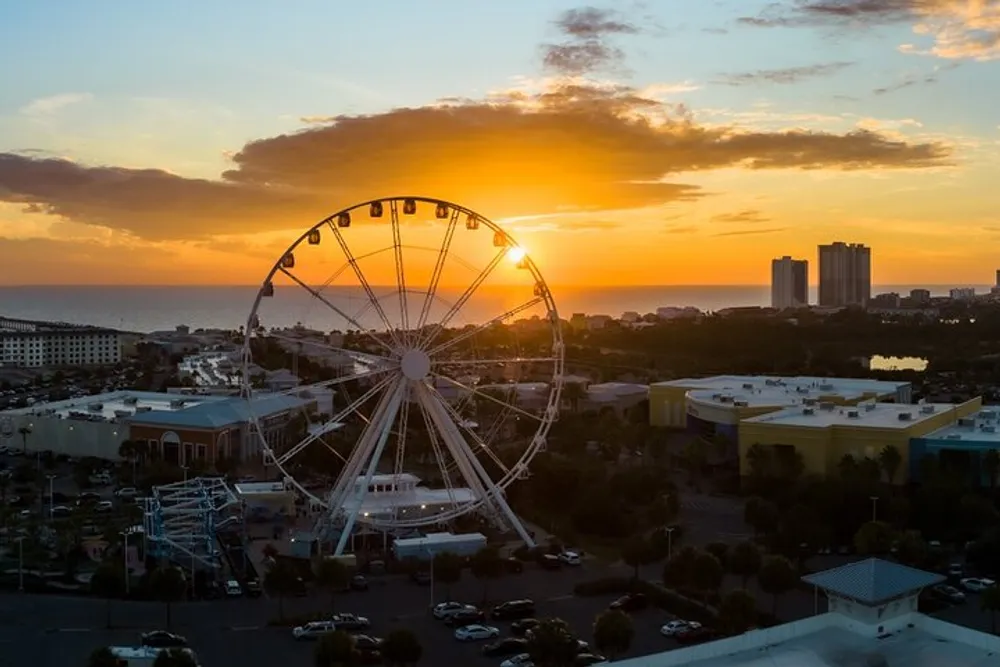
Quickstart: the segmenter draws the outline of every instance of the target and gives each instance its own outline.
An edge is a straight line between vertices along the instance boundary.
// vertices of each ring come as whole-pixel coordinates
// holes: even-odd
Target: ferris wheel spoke
[[[279,334],[272,331],[267,334],[268,337],[294,344],[306,350],[310,348],[341,354],[363,365],[376,364],[391,364],[396,361],[389,357],[373,354],[336,346],[326,343],[322,343],[317,341]]]
[[[431,366],[472,366],[490,364],[523,364],[553,362],[558,359],[554,357],[517,357],[515,358],[483,359],[443,360],[432,361]]]
[[[409,383],[404,386],[404,393],[398,415],[398,431],[395,432],[396,440],[395,456],[393,470],[394,477],[398,479],[403,471],[409,415],[411,390]]]
[[[278,466],[282,466],[309,445],[334,428],[339,423],[362,406],[366,402],[395,381],[396,377],[390,377],[379,382],[340,412],[325,422],[313,433],[308,434],[303,440],[289,449],[280,456],[275,458],[275,462]]]
[[[531,308],[544,301],[543,297],[535,297],[518,306],[507,311],[481,324],[461,332],[427,352],[432,357],[484,331],[497,324],[500,324],[520,313]]]
[[[472,393],[474,395],[486,399],[522,416],[539,422],[543,421],[542,417],[538,416],[493,396],[489,393],[480,388],[474,388],[444,375],[432,371],[430,375],[446,382],[461,390]]]
[[[379,345],[386,349],[390,354],[394,353],[394,349],[384,341],[378,337],[352,317],[331,302],[319,292],[301,280],[287,269],[283,267],[278,267],[281,272],[300,286],[312,294],[312,296],[323,303],[359,331],[364,333]]]
[[[393,340],[397,347],[402,347],[397,330],[390,321],[377,297],[363,273],[357,260],[353,254],[338,226],[333,220],[328,220],[327,225],[334,233],[339,245],[356,277],[385,327],[388,334]]]
[[[407,291],[404,269],[403,249],[399,218],[398,204],[397,200],[390,200],[390,215],[393,238],[393,244],[397,285],[399,292],[399,297],[401,330],[400,337],[403,342],[407,342],[409,335],[409,319]]]
[[[297,395],[304,391],[308,391],[312,389],[324,389],[354,381],[376,377],[397,369],[390,367],[386,367],[348,375],[305,385],[299,385],[290,389],[281,390],[273,393],[284,395]]]
[[[421,413],[431,447],[433,456],[434,456],[447,491],[450,503],[453,509],[458,505],[450,476],[451,466],[447,464],[441,446],[437,433],[432,420],[427,411],[423,401],[418,399],[416,402]]]
[[[484,270],[480,272],[476,278],[438,322],[433,327],[428,336],[422,338],[419,347],[426,350],[434,341],[441,331],[446,329],[451,320],[458,314],[472,296],[508,253],[509,249],[505,246],[496,254]]]
[[[421,336],[435,298],[440,281],[460,215],[458,208],[452,210],[441,246],[440,246],[428,289],[423,302],[416,328],[417,337]]]
[[[506,466],[499,458],[490,446],[483,441],[467,423],[444,398],[441,394],[431,387],[428,392],[432,400],[438,401],[449,416],[452,422],[468,435],[477,447],[477,451],[483,451],[496,463],[504,475],[510,472]]]

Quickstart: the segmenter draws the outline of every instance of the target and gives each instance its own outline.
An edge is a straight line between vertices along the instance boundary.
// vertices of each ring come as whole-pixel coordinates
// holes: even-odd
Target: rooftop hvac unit
[[[996,427],[991,425],[985,425],[982,427],[982,431],[988,433],[996,433]]]
[[[185,404],[185,400],[181,399],[175,399],[170,401],[169,407],[176,410],[182,408]]]
[[[829,383],[824,383],[819,385],[819,389],[822,391],[833,391],[835,386]]]
[[[876,404],[872,402],[865,404],[864,409],[869,412],[875,411],[876,409]]]
[[[747,401],[743,400],[735,400],[732,404],[736,407],[748,407],[749,403]]]
[[[779,386],[781,385],[781,381],[776,379],[769,379],[765,380],[765,385],[768,386]]]
[[[911,412],[901,412],[903,413],[899,413],[898,417],[899,421],[911,421],[913,416]]]
[[[979,417],[986,420],[991,420],[996,418],[996,412],[991,410],[984,410],[979,413]]]
[[[128,396],[124,398],[123,403],[126,405],[136,405],[138,401],[138,398],[134,396]]]
[[[806,407],[802,410],[803,415],[810,416],[815,414],[815,412],[814,408],[810,407]]]
[[[815,406],[817,403],[817,399],[813,398],[805,398],[803,401],[804,404],[808,406]]]
[[[743,383],[742,388],[745,390],[750,390],[754,389],[754,385],[751,383]]]
[[[797,386],[796,388],[796,392],[800,394],[808,394],[810,390],[809,389],[808,387]]]
[[[734,398],[730,395],[722,395],[719,400],[723,403],[729,403],[733,402]]]
[[[963,427],[975,427],[976,424],[975,419],[969,418],[960,418],[958,421],[958,426]]]
[[[140,413],[149,412],[152,410],[152,406],[137,406],[135,410],[136,414]]]
[[[128,410],[114,410],[114,414],[116,418],[125,418],[131,416],[132,412]]]
[[[935,413],[936,409],[934,405],[925,404],[921,406],[920,411],[921,414],[931,414]]]
[[[945,439],[950,440],[960,440],[962,435],[958,434],[950,434],[945,437]]]
[[[860,414],[859,411],[855,410],[849,410],[847,413],[847,417],[852,419],[856,419],[860,418]]]
[[[835,404],[831,402],[820,402],[819,405],[820,409],[827,411],[833,411],[835,408]]]
[[[102,403],[92,403],[88,405],[88,409],[92,412],[99,412],[103,411],[104,407]]]

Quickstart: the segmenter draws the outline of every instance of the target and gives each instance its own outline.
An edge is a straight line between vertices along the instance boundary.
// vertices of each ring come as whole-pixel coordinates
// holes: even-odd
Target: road
[[[112,606],[113,630],[105,630],[106,603],[95,599],[13,594],[0,595],[0,653],[13,664],[30,664],[34,667],[66,667],[84,664],[89,651],[103,645],[136,645],[139,632],[165,627],[165,606],[159,603],[115,602]],[[266,599],[239,599],[233,600],[180,603],[173,606],[173,630],[186,636],[205,667],[239,664],[243,667],[309,664],[313,644],[292,641],[289,628],[268,627],[268,620],[278,616],[278,602]],[[424,664],[498,665],[500,660],[480,656],[480,644],[458,644],[452,637],[450,629],[433,620],[429,613],[430,588],[415,585],[402,578],[393,578],[367,592],[345,594],[335,599],[335,609],[369,616],[373,635],[383,635],[397,626],[414,630],[424,644]],[[529,596],[537,601],[539,617],[557,616],[567,621],[581,639],[590,640],[593,620],[614,597],[576,598],[571,594],[575,583],[607,574],[600,565],[589,566],[552,573],[533,569],[491,583],[493,602]],[[658,627],[671,618],[664,611],[652,609],[635,615],[636,635],[630,656],[662,651],[675,645],[658,634]],[[478,604],[483,598],[483,586],[468,575],[449,591],[438,585],[435,592],[438,601],[450,598]],[[324,611],[330,608],[329,597],[319,594],[284,601],[287,615]],[[499,624],[505,636],[508,624]]]

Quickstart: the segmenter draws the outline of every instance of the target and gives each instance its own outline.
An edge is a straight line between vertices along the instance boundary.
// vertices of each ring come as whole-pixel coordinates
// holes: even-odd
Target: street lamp
[[[672,555],[672,534],[677,527],[671,526],[665,529],[667,533],[668,537],[668,549],[667,560],[669,561]]]
[[[24,575],[23,552],[23,544],[25,537],[20,535],[17,539],[18,545],[18,567],[19,585],[18,590],[23,593],[24,590]]]
[[[125,594],[127,598],[130,593],[130,571],[128,565],[129,555],[128,548],[128,538],[131,528],[128,528],[120,533],[124,540],[123,559]]]
[[[870,499],[872,502],[872,521],[873,523],[877,521],[877,505],[879,498],[878,496],[871,496]]]
[[[434,564],[435,554],[430,549],[425,547],[425,551],[430,558],[430,595],[431,607],[433,608],[435,601],[435,591],[434,593],[435,585]]]
[[[54,480],[57,476],[53,474],[49,474],[47,477],[49,484],[49,501],[50,499],[49,515],[50,521],[54,520]]]
[[[185,484],[188,480],[188,474],[189,466],[187,465],[184,465],[180,466],[183,471],[184,477],[184,479]]]

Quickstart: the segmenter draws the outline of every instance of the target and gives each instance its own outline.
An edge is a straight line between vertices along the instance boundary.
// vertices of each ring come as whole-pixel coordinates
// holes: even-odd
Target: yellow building
[[[923,404],[915,405],[867,402],[854,406],[840,406],[826,401],[813,406],[798,406],[743,420],[739,424],[738,448],[741,475],[750,473],[746,454],[753,445],[774,446],[792,446],[800,453],[807,473],[825,475],[838,473],[838,464],[846,454],[858,459],[876,458],[886,446],[894,446],[902,457],[898,482],[905,482],[909,475],[910,442],[978,412],[982,406],[982,398],[976,398],[961,404]]]
[[[650,425],[673,428],[691,428],[709,437],[718,434],[735,441],[739,421],[791,407],[827,402],[842,405],[854,405],[862,401],[872,399],[884,402],[908,403],[913,399],[910,383],[845,378],[743,376],[725,375],[703,378],[674,380],[652,384],[649,391]]]

